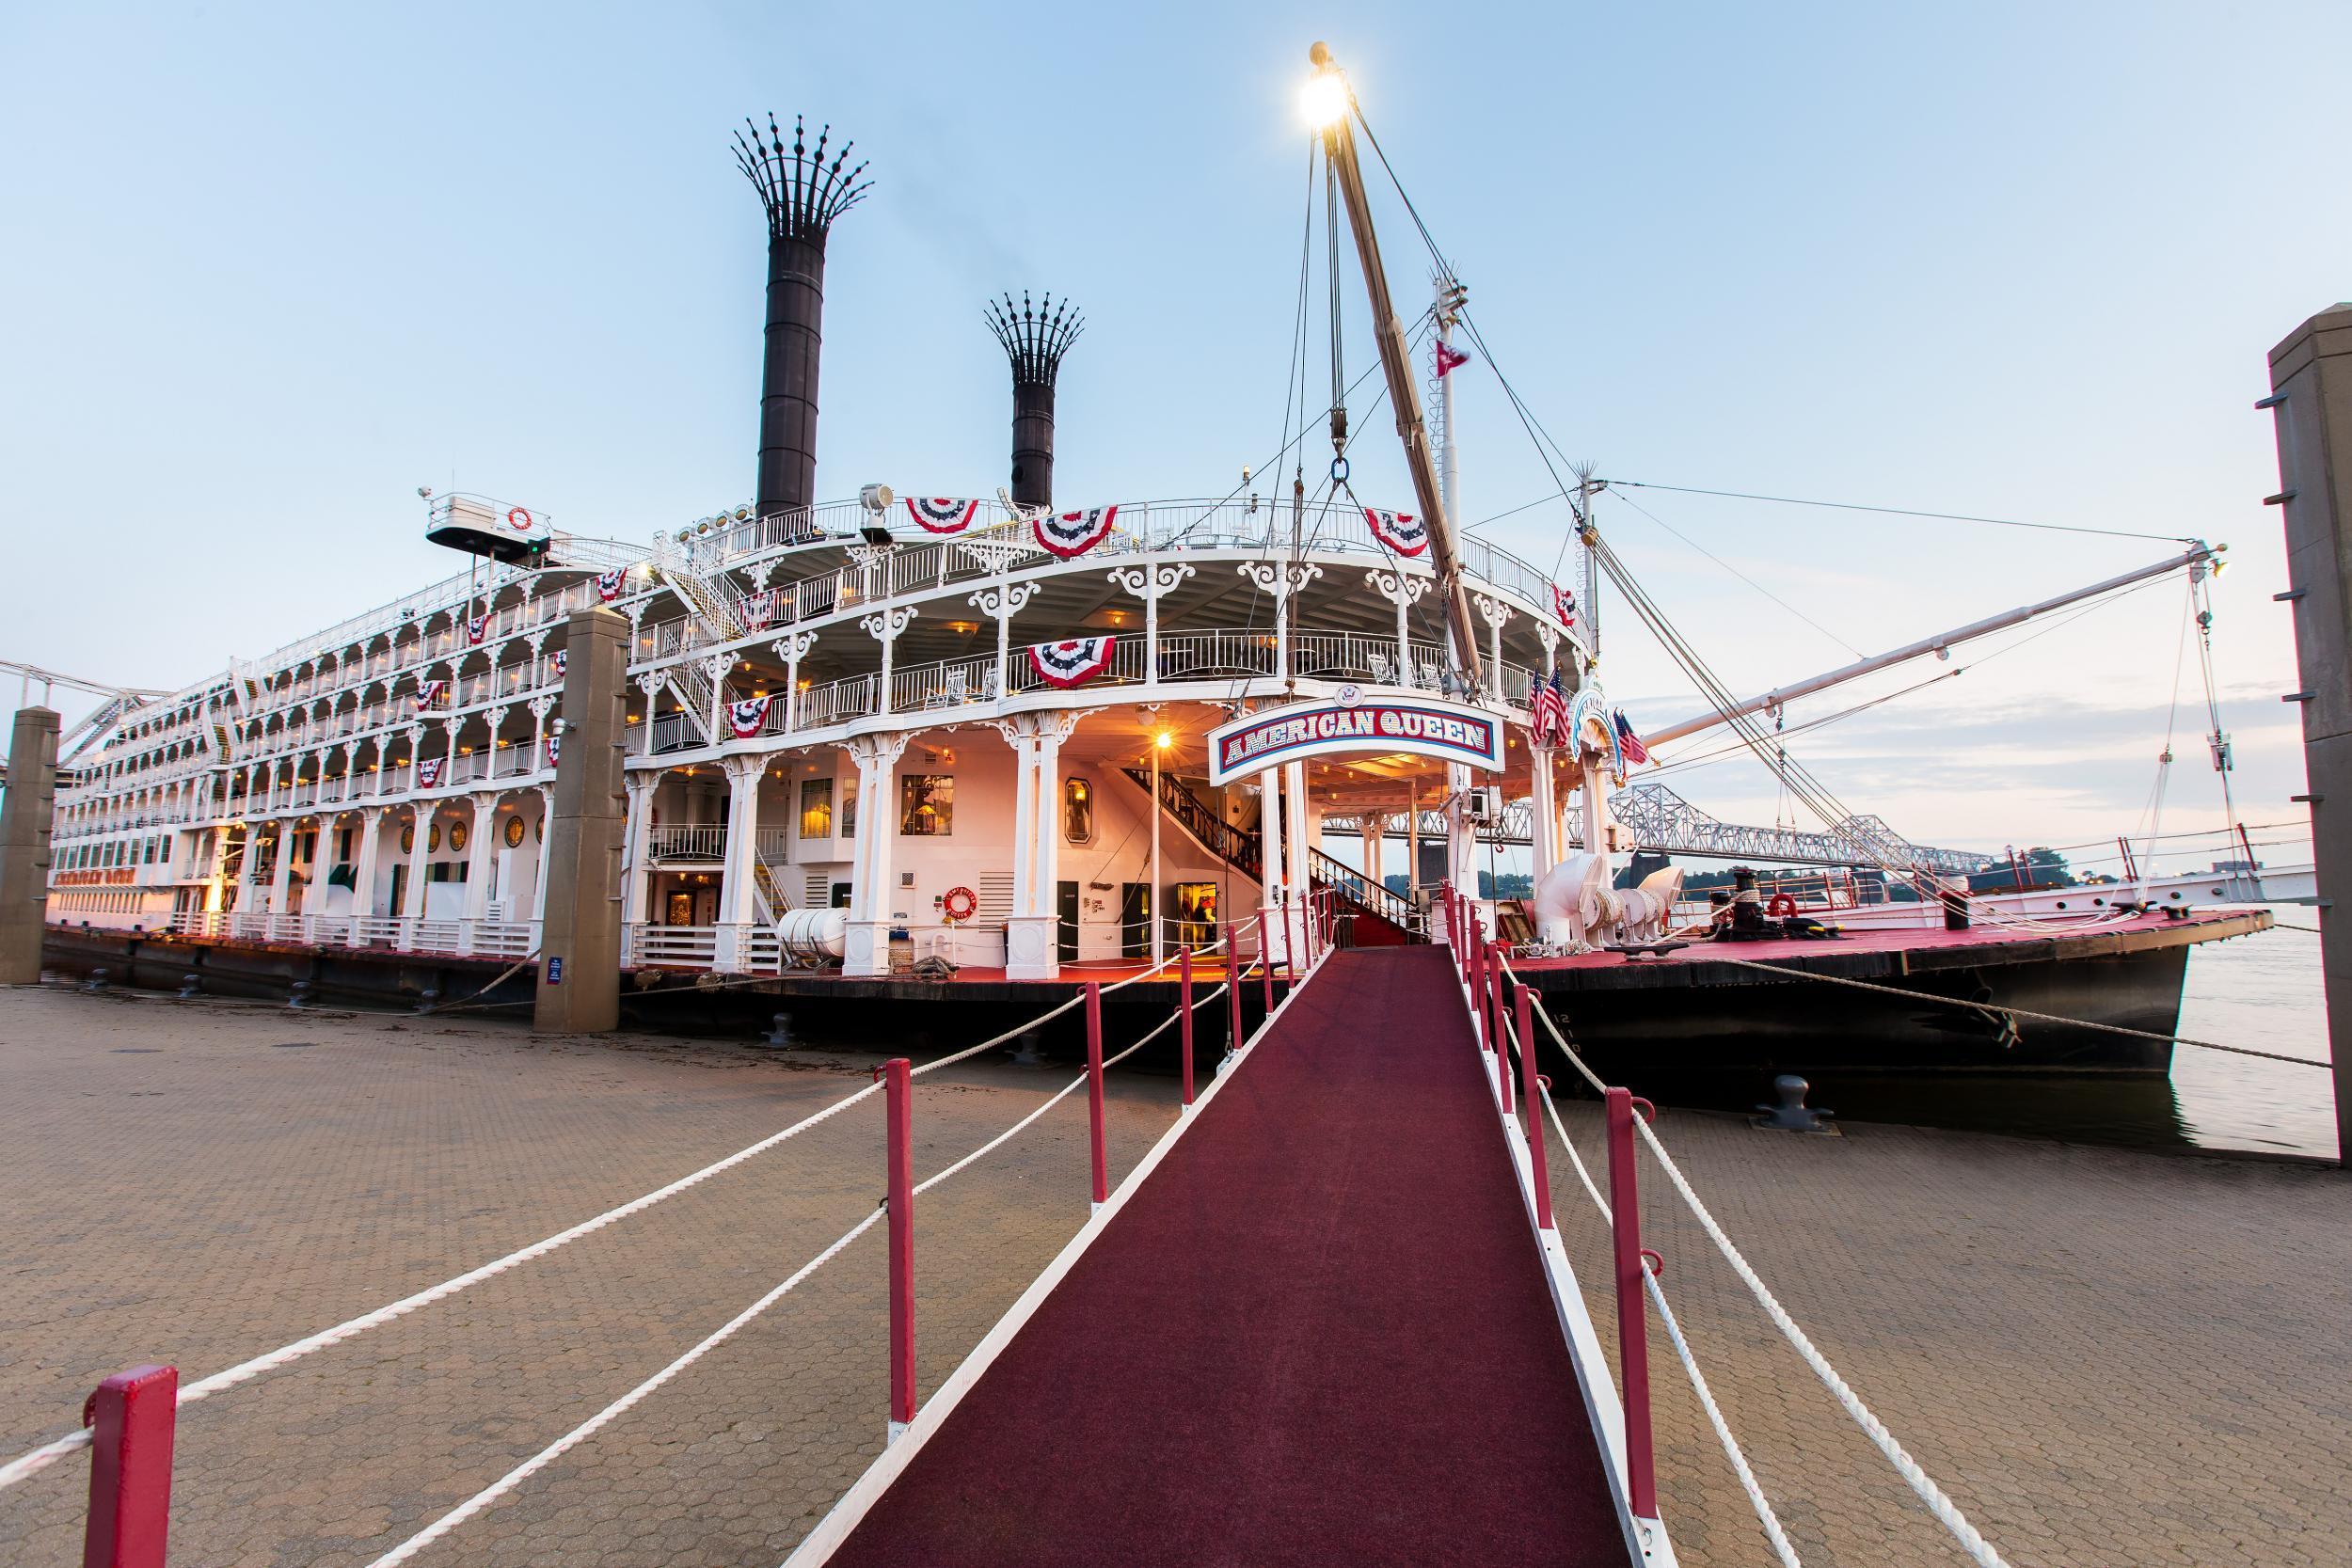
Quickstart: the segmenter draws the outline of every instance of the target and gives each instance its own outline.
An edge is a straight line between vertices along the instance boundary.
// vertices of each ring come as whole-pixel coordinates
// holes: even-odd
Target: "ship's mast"
[[[1348,116],[1355,103],[1326,45],[1317,41],[1310,52],[1320,81],[1330,84],[1330,91],[1320,99],[1334,110],[1320,127],[1327,162],[1343,198],[1369,298],[1375,333],[1418,503],[1428,523],[1437,584],[1451,636],[1455,663],[1473,689],[1485,687],[1483,664],[1473,629],[1452,522],[1430,444],[1404,331],[1396,316],[1366,196]]]

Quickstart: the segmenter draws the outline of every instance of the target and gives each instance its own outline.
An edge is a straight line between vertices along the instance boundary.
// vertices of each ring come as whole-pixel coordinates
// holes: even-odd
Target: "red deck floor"
[[[1626,1564],[1628,1552],[1444,950],[1423,947],[1334,955],[830,1560],[843,1568],[954,1564],[1080,1565],[1518,1562]]]

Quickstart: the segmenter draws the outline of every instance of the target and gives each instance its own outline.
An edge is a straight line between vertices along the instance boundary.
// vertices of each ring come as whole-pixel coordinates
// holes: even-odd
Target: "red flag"
[[[1436,342],[1436,374],[1440,377],[1470,362],[1471,356],[1465,351],[1456,349],[1443,341]]]

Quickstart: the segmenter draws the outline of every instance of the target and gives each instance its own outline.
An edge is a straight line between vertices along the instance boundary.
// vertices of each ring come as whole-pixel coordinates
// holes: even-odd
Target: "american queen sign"
[[[1346,753],[1409,754],[1496,772],[1503,768],[1505,741],[1502,717],[1479,709],[1436,700],[1364,698],[1351,705],[1334,703],[1286,705],[1238,718],[1208,732],[1209,781],[1213,786],[1303,758]]]

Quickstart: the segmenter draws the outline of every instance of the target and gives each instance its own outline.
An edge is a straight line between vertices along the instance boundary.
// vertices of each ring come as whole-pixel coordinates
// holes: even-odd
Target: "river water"
[[[1893,1121],[2152,1148],[2239,1149],[2335,1158],[2337,1148],[2329,1070],[2241,1056],[2184,1044],[2176,1047],[2169,1082],[2097,1079],[1994,1082],[1911,1075],[1891,1079],[1823,1081],[1811,1101],[1851,1120]],[[2329,1058],[2318,937],[2280,926],[2255,935],[2198,945],[2189,959],[2178,1031],[2184,1037],[2324,1061]],[[2274,918],[2303,927],[2316,925],[2315,910],[2284,905],[2272,908]]]

